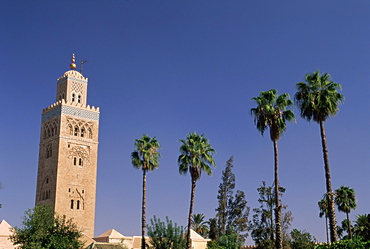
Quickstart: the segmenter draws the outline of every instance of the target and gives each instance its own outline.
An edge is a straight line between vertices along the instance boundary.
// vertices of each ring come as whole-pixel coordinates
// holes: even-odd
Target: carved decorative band
[[[52,118],[58,115],[63,114],[69,115],[82,118],[86,118],[91,120],[95,120],[98,121],[99,119],[99,113],[81,109],[69,106],[62,105],[58,107],[54,109],[53,109],[49,112],[44,113],[42,116],[42,122],[43,122]]]
[[[57,85],[67,80],[68,79],[82,83],[88,84],[87,83],[87,82],[88,81],[79,79],[72,77],[66,77],[62,78],[58,80],[57,81]]]

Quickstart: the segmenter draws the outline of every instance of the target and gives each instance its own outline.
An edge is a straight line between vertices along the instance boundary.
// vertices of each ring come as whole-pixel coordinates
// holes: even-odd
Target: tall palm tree
[[[209,231],[208,222],[209,221],[205,221],[205,217],[204,214],[193,214],[192,217],[192,229],[197,233],[204,237],[206,237]]]
[[[348,224],[349,237],[352,239],[352,234],[351,223],[349,217],[350,211],[355,209],[357,208],[356,199],[356,194],[354,190],[348,187],[342,185],[340,188],[335,191],[335,202],[337,205],[339,211],[342,212],[346,213]]]
[[[189,170],[191,178],[191,193],[189,213],[188,219],[187,234],[187,248],[191,249],[190,231],[192,224],[192,216],[194,203],[194,199],[196,186],[196,182],[200,179],[202,171],[203,171],[208,175],[212,175],[212,170],[211,166],[215,167],[214,157],[215,151],[210,144],[207,138],[203,135],[199,135],[194,132],[188,134],[186,140],[179,139],[182,144],[180,148],[180,156],[178,157],[179,173],[182,174],[186,174]]]
[[[152,171],[158,168],[159,164],[160,153],[158,151],[160,145],[155,137],[151,138],[147,135],[142,135],[141,139],[136,139],[134,144],[136,148],[131,154],[132,164],[135,168],[143,170],[143,183],[142,206],[142,243],[141,248],[145,249],[146,245],[145,241],[146,219],[146,174],[148,171]]]
[[[279,197],[278,165],[278,146],[277,142],[286,129],[286,121],[295,121],[295,116],[293,111],[287,109],[293,106],[293,102],[290,98],[289,94],[285,93],[278,96],[276,88],[268,91],[261,91],[259,96],[253,98],[251,99],[257,103],[257,107],[251,109],[251,113],[254,117],[254,122],[258,131],[263,135],[268,128],[270,132],[270,138],[273,142],[274,148],[274,160],[275,164],[274,171],[275,177],[274,181],[275,191],[275,201],[276,209],[275,207],[276,239],[276,248],[281,249],[283,237],[282,235],[281,212],[281,207]]]
[[[318,202],[319,209],[319,211],[320,209],[319,216],[321,219],[324,215],[325,216],[326,232],[327,239],[327,243],[329,243],[328,225],[328,204],[327,195],[325,194],[322,199]]]
[[[338,105],[344,101],[344,96],[337,91],[341,89],[341,85],[332,81],[330,75],[326,73],[320,75],[319,69],[313,73],[306,74],[304,82],[300,82],[296,84],[298,90],[295,95],[295,101],[299,108],[301,117],[309,121],[313,120],[320,125],[321,139],[323,152],[325,171],[326,185],[329,207],[328,211],[331,241],[334,242],[338,240],[335,211],[334,200],[334,194],[332,190],[330,170],[329,160],[324,123],[329,116],[334,116],[339,109]]]

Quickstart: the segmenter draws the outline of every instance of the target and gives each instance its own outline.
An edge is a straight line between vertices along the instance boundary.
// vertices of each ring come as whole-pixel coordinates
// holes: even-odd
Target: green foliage
[[[345,240],[338,241],[331,244],[326,244],[316,245],[315,249],[366,249],[370,248],[370,242],[365,242],[361,240],[363,238],[359,237],[354,237],[353,239]]]
[[[226,168],[222,172],[222,182],[220,183],[217,197],[218,201],[218,206],[216,210],[216,216],[218,228],[218,239],[223,235],[228,235],[234,232],[238,234],[239,240],[243,243],[248,235],[246,232],[248,228],[248,218],[250,209],[247,205],[247,202],[243,191],[237,190],[234,197],[235,180],[235,176],[232,172],[233,164],[233,157],[229,157],[231,158],[226,162]]]
[[[207,249],[229,249],[225,247],[221,245],[220,246],[220,242],[215,240],[214,240],[207,242]]]
[[[349,218],[349,214],[351,210],[353,210],[357,208],[356,199],[356,194],[354,190],[348,187],[344,186],[340,186],[340,188],[336,190],[335,191],[335,202],[337,206],[339,211],[342,212],[346,213],[347,217],[346,222],[348,223],[344,225],[342,221],[342,226],[343,230],[348,232],[349,238],[352,238],[352,230],[351,223]]]
[[[208,222],[209,224],[209,237],[208,235],[209,239],[210,239],[214,241],[218,241],[219,237],[219,230],[217,226],[217,219],[215,218],[210,218]]]
[[[360,236],[362,237],[364,241],[370,241],[370,214],[364,214],[360,215],[357,215],[354,224],[354,233],[356,236]]]
[[[296,229],[293,229],[290,234],[291,236],[291,240],[290,244],[292,249],[314,249],[316,240],[311,234],[305,231],[301,231]]]
[[[184,230],[182,226],[177,226],[177,224],[172,222],[167,216],[166,218],[166,222],[161,222],[160,219],[155,216],[151,220],[151,225],[148,225],[148,233],[150,244],[149,249],[186,249],[186,240],[184,236]]]
[[[232,235],[232,233],[234,233],[238,234],[238,238],[243,244],[248,235],[246,232],[248,228],[248,220],[249,212],[250,208],[247,206],[247,202],[245,199],[245,195],[243,191],[237,190],[235,196],[232,200],[229,200],[228,208],[227,229],[227,234]]]
[[[195,132],[188,134],[186,140],[179,139],[182,143],[180,150],[180,156],[178,157],[179,173],[182,174],[186,174],[189,170],[191,175],[192,179],[197,180],[200,178],[202,170],[208,175],[212,175],[212,170],[211,166],[215,167],[215,164],[213,156],[215,153],[215,151],[210,144],[207,138],[203,135],[199,135]]]
[[[235,187],[235,176],[232,171],[233,166],[234,168],[233,161],[233,157],[232,155],[226,163],[226,167],[222,172],[222,179],[221,177],[222,182],[220,183],[217,197],[218,201],[218,206],[215,211],[217,212],[216,215],[217,223],[219,230],[219,236],[226,234],[227,219],[228,213],[228,206],[229,200],[233,200],[233,191]]]
[[[270,249],[275,248],[275,222],[273,218],[273,211],[275,208],[275,197],[274,188],[270,186],[266,186],[266,183],[263,181],[261,186],[256,190],[259,192],[259,196],[258,202],[262,205],[258,208],[253,209],[254,214],[252,220],[249,225],[249,229],[251,230],[251,236],[258,248],[265,249]],[[283,245],[287,244],[288,238],[288,230],[291,223],[293,219],[291,211],[287,211],[282,213],[282,225],[283,241]],[[285,188],[281,187],[279,189],[280,195],[285,192]],[[288,207],[284,204],[281,209],[285,209]]]
[[[16,245],[23,249],[70,249],[79,248],[83,245],[79,239],[82,235],[81,233],[71,219],[67,220],[65,216],[59,216],[53,211],[52,207],[47,205],[43,206],[37,206],[26,211],[22,221],[23,227],[21,228],[15,227],[13,230],[14,234],[10,238],[14,245]]]
[[[161,147],[155,137],[151,138],[146,134],[142,135],[141,139],[136,139],[135,142],[135,148],[134,152],[131,153],[132,164],[135,168],[140,169],[144,171],[153,171],[153,170],[158,168],[160,154],[157,150]]]
[[[207,244],[207,248],[210,249],[239,249],[242,247],[242,243],[238,237],[240,236],[237,233],[231,232],[231,234],[226,235],[222,235],[218,241],[209,241]]]
[[[344,96],[337,91],[341,89],[341,85],[332,81],[330,75],[326,73],[320,75],[320,71],[317,70],[313,73],[306,74],[305,78],[305,82],[301,82],[296,85],[298,90],[295,96],[295,101],[299,108],[301,117],[309,121],[313,119],[317,123],[326,121],[329,116],[334,116],[339,109],[338,105],[344,101]]]
[[[356,209],[357,206],[356,201],[356,195],[355,190],[345,186],[340,186],[340,188],[336,190],[335,191],[335,203],[337,204],[338,210],[345,213],[349,213],[351,210]]]
[[[281,134],[285,132],[286,128],[286,121],[295,121],[295,116],[292,110],[286,110],[289,108],[293,107],[293,102],[290,98],[289,94],[284,93],[279,96],[277,89],[272,89],[268,91],[261,91],[259,96],[253,98],[251,99],[257,103],[257,107],[251,109],[251,113],[254,117],[254,122],[258,131],[263,135],[265,131],[269,128],[270,132],[270,137],[273,142],[279,140]]]
[[[197,233],[203,237],[207,237],[209,232],[208,222],[204,220],[205,218],[206,217],[202,214],[193,214],[192,217],[192,229]]]

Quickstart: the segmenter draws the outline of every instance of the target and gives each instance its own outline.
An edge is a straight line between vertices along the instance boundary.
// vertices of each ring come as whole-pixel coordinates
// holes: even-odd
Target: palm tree
[[[356,218],[354,228],[354,234],[357,236],[361,236],[365,242],[370,240],[370,214],[359,214],[361,215],[357,215]]]
[[[341,85],[332,81],[330,75],[326,73],[320,75],[319,69],[313,73],[306,74],[304,82],[301,82],[296,85],[298,90],[295,95],[295,100],[300,110],[301,117],[309,121],[313,120],[320,125],[321,136],[325,170],[326,186],[328,198],[328,203],[329,207],[328,211],[331,241],[334,242],[338,240],[335,211],[334,200],[334,194],[332,190],[330,169],[324,124],[327,118],[336,114],[339,109],[338,105],[343,102],[344,98],[342,94],[338,93],[338,89],[341,89]]]
[[[142,135],[141,139],[136,139],[134,145],[136,146],[135,150],[131,154],[132,164],[135,168],[143,170],[143,184],[142,207],[142,241],[141,248],[145,249],[146,245],[145,241],[146,219],[146,174],[148,171],[152,171],[158,168],[159,164],[160,153],[158,151],[160,145],[155,137],[151,138],[147,135]]]
[[[352,231],[349,216],[350,211],[355,209],[357,208],[356,199],[356,194],[354,190],[348,187],[342,185],[340,188],[335,191],[335,202],[337,205],[339,211],[342,212],[346,213],[348,224],[349,237],[352,239]]]
[[[326,232],[327,239],[327,243],[329,243],[328,225],[328,204],[327,195],[325,194],[322,199],[318,202],[319,209],[319,211],[320,209],[319,216],[321,219],[324,215],[325,216]]]
[[[204,237],[206,237],[209,231],[208,222],[204,220],[205,218],[204,214],[193,214],[192,217],[192,229],[197,233]]]
[[[215,164],[213,156],[215,154],[215,150],[211,146],[207,138],[204,137],[204,135],[199,135],[194,132],[188,134],[186,140],[179,139],[182,143],[180,150],[180,156],[178,157],[179,173],[182,174],[186,174],[189,170],[191,178],[191,195],[187,230],[187,248],[190,249],[191,247],[190,234],[190,230],[192,226],[192,216],[194,203],[194,199],[196,186],[196,182],[200,179],[202,171],[203,171],[208,175],[212,175],[212,170],[211,166],[215,167]]]
[[[286,110],[293,106],[293,102],[290,98],[289,94],[285,93],[278,96],[276,88],[268,91],[261,91],[259,96],[253,98],[251,99],[257,103],[257,107],[251,109],[251,113],[254,117],[254,122],[258,131],[263,135],[268,128],[270,132],[270,137],[273,142],[274,148],[274,158],[275,164],[274,171],[275,177],[274,181],[275,191],[275,206],[276,204],[275,212],[276,228],[275,226],[276,234],[276,248],[281,249],[282,247],[282,241],[281,208],[279,197],[278,165],[278,146],[277,142],[286,129],[286,121],[295,121],[295,116],[292,110]]]

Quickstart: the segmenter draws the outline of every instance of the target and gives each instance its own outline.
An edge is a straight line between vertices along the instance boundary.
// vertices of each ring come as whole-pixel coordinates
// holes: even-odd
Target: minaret
[[[57,86],[56,103],[42,110],[42,119],[40,141],[38,171],[36,195],[36,204],[48,204],[54,207],[55,212],[68,218],[72,218],[82,232],[94,238],[94,228],[96,193],[97,160],[98,148],[99,108],[91,107],[86,104],[87,100],[87,85],[88,79],[76,70],[75,58],[72,54],[72,62],[70,65],[71,70],[64,73],[57,81]]]

